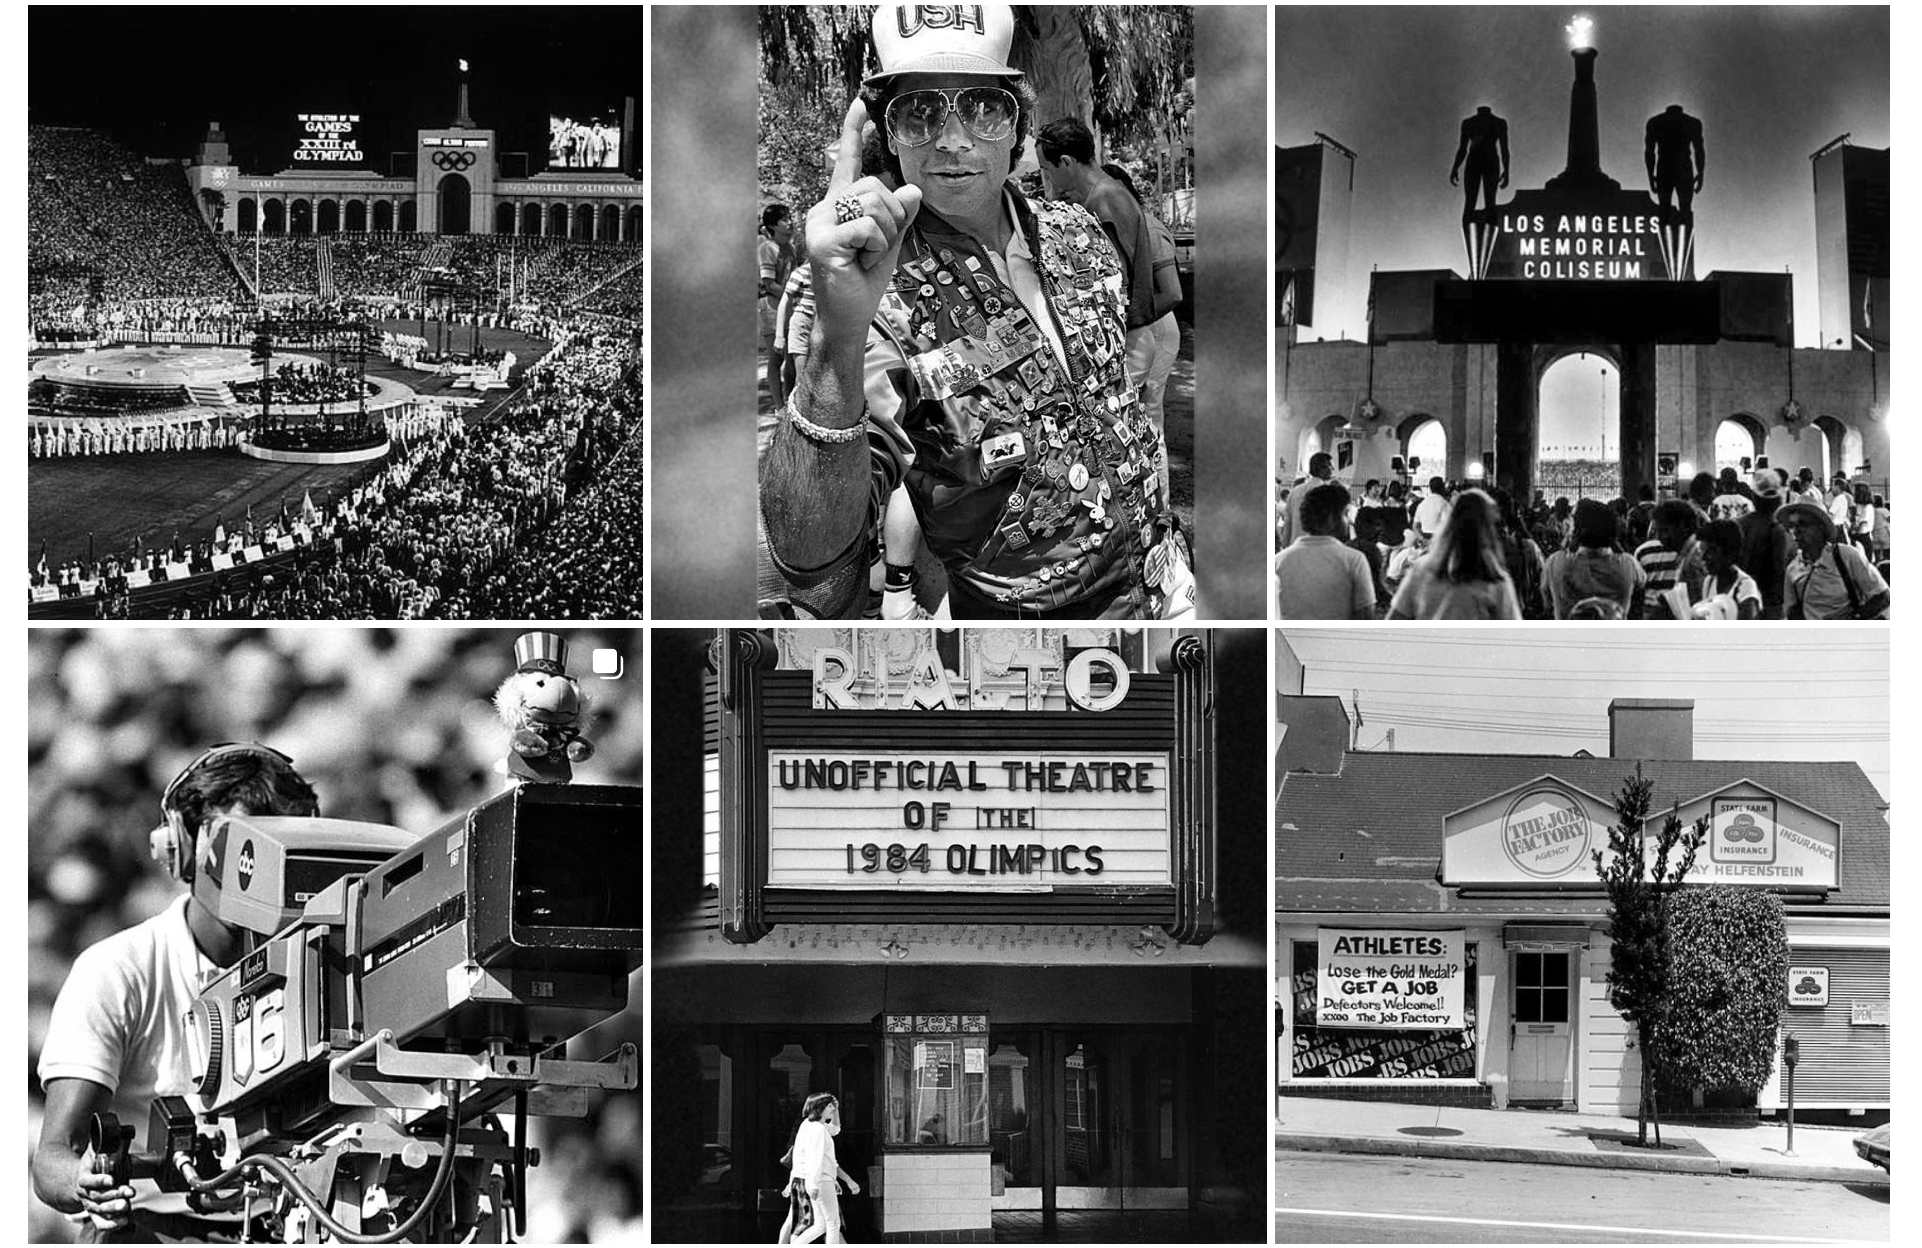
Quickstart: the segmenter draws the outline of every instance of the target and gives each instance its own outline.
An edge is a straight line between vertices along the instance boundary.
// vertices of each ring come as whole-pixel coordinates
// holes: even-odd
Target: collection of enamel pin
[[[1075,383],[1020,300],[1001,282],[989,259],[941,243],[900,265],[893,289],[907,305],[907,328],[920,351],[907,360],[922,396],[968,416],[978,448],[981,480],[993,484],[1017,475],[995,531],[975,560],[976,567],[1011,585],[993,596],[1004,603],[1066,599],[1067,583],[1112,561],[1095,557],[1121,523],[1142,531],[1157,483],[1159,441],[1135,399],[1119,357],[1126,351],[1121,273],[1108,248],[1097,247],[1086,217],[1074,221],[1054,205],[1037,205],[1041,253],[1036,267],[1053,278],[1052,303],[1067,351],[1090,363],[1088,378]]]

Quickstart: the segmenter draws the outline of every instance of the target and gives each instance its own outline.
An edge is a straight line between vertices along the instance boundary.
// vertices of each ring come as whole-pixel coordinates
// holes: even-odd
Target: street
[[[1358,1156],[1281,1152],[1276,1163],[1276,1243],[1489,1243],[1498,1242],[1655,1244],[1887,1242],[1890,1231],[1889,1189],[1841,1184],[1426,1158]]]

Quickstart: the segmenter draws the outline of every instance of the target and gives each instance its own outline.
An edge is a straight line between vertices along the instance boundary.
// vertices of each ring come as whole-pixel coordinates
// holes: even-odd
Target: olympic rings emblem
[[[464,151],[458,152],[440,151],[432,155],[432,164],[445,171],[464,171],[475,163],[476,157],[473,153]]]

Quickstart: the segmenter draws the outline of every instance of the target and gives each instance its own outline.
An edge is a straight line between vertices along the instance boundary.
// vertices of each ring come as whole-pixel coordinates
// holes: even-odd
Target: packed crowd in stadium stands
[[[40,1057],[56,995],[81,950],[156,913],[181,892],[149,858],[147,838],[160,792],[178,768],[215,741],[250,737],[288,752],[318,792],[325,816],[389,823],[424,834],[498,790],[491,768],[506,744],[485,698],[512,666],[511,639],[491,630],[398,634],[377,630],[36,630],[24,679],[36,691],[27,718],[31,816],[26,822],[28,1010],[23,1028],[31,1071]],[[635,1238],[640,1211],[639,1093],[593,1095],[585,1120],[538,1119],[534,1129],[541,1162],[529,1172],[529,1242],[564,1243]],[[580,777],[597,783],[640,781],[643,714],[638,699],[619,696],[624,687],[591,680],[597,695],[591,731],[597,753]],[[570,1046],[570,1057],[600,1057],[624,1040],[641,1041],[638,1010]],[[27,1201],[27,1243],[71,1241],[76,1229],[38,1200]],[[578,663],[595,647],[623,647],[638,661],[638,641],[626,631],[565,630]],[[28,1140],[39,1137],[43,1094],[30,1077]]]
[[[638,322],[641,318],[643,303],[643,265],[636,264],[607,280],[575,305],[582,310],[629,319]]]
[[[557,375],[541,402],[583,408],[594,413],[583,449],[584,471],[591,482],[569,501],[553,524],[513,549],[475,590],[455,589],[440,613],[452,618],[538,619],[607,619],[639,616],[642,566],[639,519],[642,513],[643,483],[639,432],[640,384],[637,360],[623,357],[618,337],[602,333],[576,369]]]
[[[1378,480],[1352,485],[1334,480],[1332,458],[1323,452],[1311,458],[1308,476],[1281,487],[1276,572],[1281,619],[1815,619],[1886,618],[1890,600],[1890,507],[1868,484],[1837,473],[1825,489],[1812,469],[1702,472],[1659,492],[1645,485],[1638,499],[1555,496],[1538,489],[1525,508],[1506,490],[1434,477],[1424,485]]]
[[[258,255],[259,293],[264,296],[283,294],[318,296],[320,288],[316,259],[317,241],[314,237],[277,235],[257,249],[251,239],[234,242],[234,257],[241,271],[251,277]]]
[[[235,276],[195,206],[181,166],[171,162],[149,162],[97,131],[29,126],[29,273],[60,276],[34,309],[35,313],[71,313],[79,301],[62,305],[64,297],[87,294],[97,281],[99,299],[112,302],[155,297],[228,299],[238,291]]]
[[[401,444],[344,511],[329,497],[292,552],[200,579],[189,588],[127,589],[125,572],[168,562],[160,551],[76,558],[74,535],[54,535],[66,562],[30,571],[30,584],[71,596],[95,585],[97,614],[205,618],[330,618],[638,616],[640,608],[641,431],[638,344],[642,275],[640,245],[529,237],[334,234],[323,237],[271,235],[259,240],[261,288],[276,315],[419,316],[423,265],[446,266],[487,305],[512,288],[513,308],[489,307],[477,315],[482,326],[510,325],[558,344],[542,364],[527,371],[525,389],[483,425],[456,418]],[[216,236],[192,200],[178,164],[145,161],[99,132],[31,126],[29,312],[36,340],[73,342],[189,339],[243,345],[253,337],[253,236]],[[140,450],[201,449],[201,432],[185,427],[178,436],[105,429],[30,435],[38,455]],[[212,541],[201,533],[178,551],[195,571],[211,571]],[[313,402],[320,393],[284,371],[276,401]],[[351,402],[352,394],[333,388],[328,402]]]
[[[399,432],[394,453],[352,496],[320,501],[290,559],[228,570],[151,610],[182,618],[533,618],[530,602],[574,603],[578,609],[548,618],[637,618],[640,610],[640,386],[635,348],[629,335],[604,329],[570,330],[549,324],[558,344],[497,421],[471,426],[448,414],[410,438]],[[89,565],[75,559],[55,570],[41,565],[30,574],[30,585],[57,584],[65,597],[97,581],[96,614],[111,619],[146,613],[104,559]],[[211,571],[212,549],[204,540],[197,549],[173,552],[196,571]],[[167,556],[149,551],[141,566],[169,563]]]
[[[329,237],[335,293],[349,296],[396,295],[412,287],[418,272],[422,240],[416,235],[382,234],[378,235],[340,234]],[[273,239],[269,245],[276,246],[281,240]],[[251,238],[245,247],[252,248]]]

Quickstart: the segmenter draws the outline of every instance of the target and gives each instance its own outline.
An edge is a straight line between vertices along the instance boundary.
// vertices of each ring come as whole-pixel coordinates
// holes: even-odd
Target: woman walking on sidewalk
[[[837,1183],[845,1185],[852,1196],[860,1193],[860,1185],[837,1165],[834,1137],[842,1131],[838,1102],[831,1093],[813,1093],[804,1104],[803,1117],[790,1152],[790,1212],[778,1242],[806,1243],[819,1239],[831,1244],[844,1244]]]

